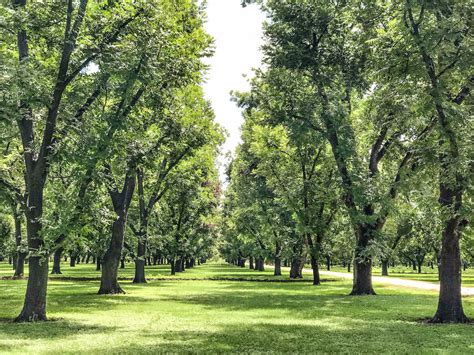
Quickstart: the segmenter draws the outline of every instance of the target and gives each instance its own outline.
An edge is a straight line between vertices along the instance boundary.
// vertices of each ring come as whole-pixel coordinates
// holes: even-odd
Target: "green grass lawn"
[[[49,281],[48,314],[53,321],[35,324],[16,324],[9,322],[21,309],[26,281],[0,280],[0,353],[143,353],[172,352],[176,353],[207,352],[289,352],[397,353],[474,353],[474,325],[428,325],[418,321],[434,314],[437,301],[436,293],[376,285],[378,296],[354,297],[347,296],[351,285],[349,280],[326,282],[317,288],[308,283],[282,283],[239,281],[213,281],[204,279],[224,276],[242,278],[249,277],[272,278],[271,272],[260,273],[225,265],[207,264],[185,272],[178,276],[200,278],[204,280],[174,280],[152,281],[145,285],[133,285],[129,280],[121,283],[128,294],[115,296],[97,296],[98,281],[77,281],[54,279]],[[73,270],[64,267],[65,276],[73,272],[78,276],[93,274],[92,266],[82,265]],[[474,298],[464,298],[465,311],[474,318]],[[121,273],[129,277],[132,271],[131,265]],[[168,272],[155,267],[157,275]]]

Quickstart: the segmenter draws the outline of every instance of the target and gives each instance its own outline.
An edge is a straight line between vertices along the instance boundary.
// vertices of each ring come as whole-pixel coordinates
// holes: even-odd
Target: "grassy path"
[[[437,284],[430,282],[414,280],[392,277],[378,276],[373,276],[372,279],[375,282],[387,285],[391,285],[403,287],[419,289],[422,290],[435,291],[439,292],[439,284]],[[338,272],[328,271],[320,271],[320,275],[335,277],[343,278],[353,280],[353,275],[349,273]],[[462,296],[474,296],[474,287],[462,287]],[[311,269],[306,269],[305,272],[311,272]]]

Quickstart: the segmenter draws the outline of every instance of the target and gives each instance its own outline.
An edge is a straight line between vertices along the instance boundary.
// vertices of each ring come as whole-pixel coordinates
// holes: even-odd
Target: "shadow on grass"
[[[217,331],[186,331],[166,332],[158,334],[144,331],[141,341],[127,347],[122,346],[107,350],[113,353],[222,353],[258,353],[262,352],[279,353],[418,353],[422,352],[429,353],[450,351],[456,353],[472,352],[472,341],[469,336],[471,331],[465,327],[457,327],[456,331],[458,336],[454,337],[451,330],[444,328],[434,334],[426,327],[420,327],[413,323],[400,324],[392,321],[381,323],[361,324],[349,318],[340,319],[338,325],[330,324],[307,325],[291,323],[285,324],[277,324],[265,321],[248,324],[239,323],[220,327]]]

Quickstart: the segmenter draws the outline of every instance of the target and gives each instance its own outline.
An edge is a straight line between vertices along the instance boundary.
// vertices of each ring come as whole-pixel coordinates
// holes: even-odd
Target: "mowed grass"
[[[257,272],[247,269],[249,268],[227,267],[223,268],[221,264],[213,263],[208,263],[204,268],[197,266],[182,273],[178,273],[171,276],[170,265],[158,265],[146,266],[146,277],[150,279],[213,279],[236,279],[265,280],[289,280],[289,270],[283,270],[284,275],[280,277],[273,277],[273,268],[269,267],[265,272]],[[50,279],[95,279],[100,280],[101,272],[95,270],[95,264],[78,264],[74,267],[70,267],[68,263],[61,263],[61,275],[50,275]],[[135,266],[133,262],[125,263],[125,269],[119,269],[119,278],[126,279],[133,279],[135,270]],[[8,278],[13,276],[14,272],[11,265],[7,263],[0,263],[0,278]],[[25,263],[25,276],[28,276],[28,265]],[[307,271],[308,283],[312,274]],[[52,263],[50,263],[50,271],[52,267]]]
[[[474,325],[427,325],[419,320],[433,315],[437,301],[436,293],[376,285],[378,296],[353,297],[347,296],[351,285],[349,280],[326,282],[317,288],[308,283],[282,283],[239,281],[212,281],[204,278],[232,275],[236,277],[259,277],[271,278],[271,272],[259,273],[226,265],[207,264],[185,272],[203,280],[176,280],[152,281],[145,285],[134,285],[129,281],[121,282],[127,295],[101,296],[96,295],[99,285],[97,281],[50,280],[48,298],[48,314],[52,321],[34,324],[17,324],[9,322],[19,311],[22,304],[26,281],[0,280],[0,353],[157,353],[162,352],[185,353],[197,352],[208,353],[260,353],[264,352],[307,353],[323,352],[348,353],[474,353]],[[465,311],[474,318],[474,298],[464,298]]]

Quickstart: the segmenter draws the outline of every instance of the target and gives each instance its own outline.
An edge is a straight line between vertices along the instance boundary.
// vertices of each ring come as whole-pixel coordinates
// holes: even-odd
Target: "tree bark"
[[[14,266],[15,269],[14,276],[15,279],[19,279],[23,278],[24,274],[24,268],[25,260],[27,253],[20,251],[22,239],[21,222],[21,214],[16,210],[14,214],[15,230],[15,239],[17,250]]]
[[[34,254],[43,249],[44,241],[41,236],[42,226],[41,220],[43,209],[43,187],[37,185],[37,181],[30,181],[30,191],[26,210],[28,246],[29,250],[33,252],[29,257],[29,272],[27,286],[23,308],[19,315],[15,320],[17,322],[30,322],[47,320],[46,313],[46,299],[48,276],[48,259],[46,255]]]
[[[319,267],[317,257],[313,251],[311,254],[311,265],[313,273],[313,285],[320,285],[321,283],[319,271]]]
[[[432,320],[433,323],[465,323],[469,321],[463,310],[461,290],[461,260],[459,240],[459,215],[453,215],[446,223],[443,233],[442,246],[440,256],[439,274],[440,280],[440,291],[437,311]],[[445,187],[441,186],[441,196],[448,200],[452,190],[445,190]]]
[[[297,279],[302,278],[302,274],[301,269],[302,271],[301,264],[301,260],[298,258],[294,258],[292,261],[290,271],[290,278],[293,279]]]
[[[53,266],[51,274],[62,274],[61,269],[61,259],[62,253],[64,250],[64,248],[63,247],[59,247],[55,250],[53,260]]]
[[[108,249],[105,254],[102,263],[102,269],[100,289],[99,288],[98,294],[121,294],[125,293],[120,286],[118,282],[118,272],[120,259],[124,241],[124,237],[126,220],[126,215],[125,211],[118,216],[117,220],[113,223],[111,240]]]
[[[253,257],[249,257],[249,267],[251,270],[255,269],[254,265],[254,261]],[[199,260],[198,261],[199,263]]]
[[[145,259],[146,247],[145,240],[143,236],[139,236],[138,241],[137,253],[137,257],[135,260],[135,274],[134,278],[133,283],[146,283],[145,270],[145,266],[146,262]]]
[[[350,295],[375,295],[372,285],[372,260],[370,256],[366,256],[364,253],[369,243],[373,230],[368,226],[360,226],[358,232],[357,245],[355,249],[354,266],[354,270],[353,287]]]
[[[275,262],[274,269],[274,276],[280,276],[282,275],[281,268],[281,258],[279,257],[275,257],[274,264]]]
[[[385,259],[383,259],[381,265],[382,263],[382,276],[389,276],[388,270],[389,264],[389,260]]]

